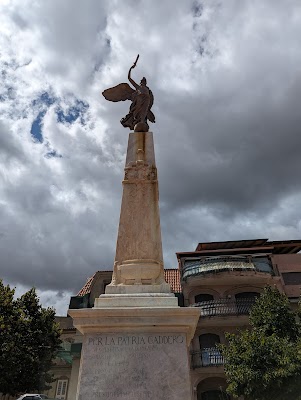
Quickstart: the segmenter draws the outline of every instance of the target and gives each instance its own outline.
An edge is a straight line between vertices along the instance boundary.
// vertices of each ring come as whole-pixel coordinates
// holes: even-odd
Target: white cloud
[[[300,166],[300,101],[301,75],[297,67],[300,63],[301,6],[297,0],[275,4],[268,1],[167,1],[156,3],[150,0],[132,1],[59,1],[1,0],[0,5],[0,238],[1,276],[14,284],[26,287],[37,286],[45,303],[62,305],[69,293],[75,294],[91,273],[98,269],[112,268],[120,207],[122,173],[128,133],[118,122],[126,114],[129,104],[107,103],[100,93],[106,88],[127,80],[127,71],[139,52],[140,57],[137,67],[132,73],[135,80],[145,75],[155,96],[154,112],[157,122],[153,127],[160,184],[162,231],[166,266],[176,267],[175,251],[193,250],[199,241],[268,237],[272,239],[296,239],[300,233],[300,187],[298,173]],[[42,141],[33,140],[30,132],[34,121],[41,127]],[[72,124],[65,117],[79,109],[79,103],[83,110]]]

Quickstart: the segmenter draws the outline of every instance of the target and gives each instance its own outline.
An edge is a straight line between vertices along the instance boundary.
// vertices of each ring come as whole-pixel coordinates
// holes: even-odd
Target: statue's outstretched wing
[[[107,100],[115,102],[128,100],[132,100],[132,96],[135,91],[135,90],[130,87],[127,83],[121,83],[114,87],[107,89],[102,92],[103,95],[106,99]]]
[[[154,97],[152,92],[149,88],[150,99],[149,110],[152,108],[154,101]]]
[[[153,94],[151,90],[149,90],[150,96],[150,102],[148,112],[147,111],[147,116],[148,120],[149,120],[153,123],[155,123],[155,116],[151,110],[154,100],[154,98]]]

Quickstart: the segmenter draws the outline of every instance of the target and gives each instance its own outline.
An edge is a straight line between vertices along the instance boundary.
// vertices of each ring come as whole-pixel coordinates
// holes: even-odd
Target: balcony
[[[69,364],[72,364],[72,361],[74,357],[80,357],[82,348],[82,343],[72,343],[65,341],[63,341],[58,352],[57,357],[63,360]]]
[[[206,348],[200,351],[195,351],[191,353],[192,361],[192,367],[193,369],[203,367],[214,367],[223,366],[224,364],[224,359],[222,355],[219,350],[215,347],[211,348]]]
[[[205,257],[195,260],[186,260],[184,263],[182,275],[182,279],[185,283],[189,277],[197,277],[204,278],[214,275],[214,279],[216,279],[216,274],[224,272],[233,272],[239,275],[247,273],[253,275],[259,274],[261,276],[265,275],[270,276],[274,274],[271,263],[268,257],[257,257],[249,255],[243,255],[239,256],[223,256]],[[232,274],[229,277],[236,275]]]
[[[229,299],[223,298],[221,299],[205,301],[191,305],[191,307],[198,307],[200,310],[200,314],[201,318],[219,316],[228,316],[235,315],[233,316],[244,315],[249,315],[250,311],[256,300],[256,298],[247,298]]]

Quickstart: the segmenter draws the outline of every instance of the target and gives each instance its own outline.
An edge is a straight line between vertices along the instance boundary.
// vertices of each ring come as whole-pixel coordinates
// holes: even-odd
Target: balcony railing
[[[195,351],[191,353],[192,359],[192,367],[194,368],[205,367],[220,366],[224,364],[224,358],[220,352],[216,347],[212,347],[214,348],[207,348],[203,349],[200,351]]]
[[[232,315],[248,315],[251,309],[255,302],[256,298],[249,298],[229,299],[225,299],[221,299],[205,301],[193,304],[192,307],[198,307],[200,310],[201,317],[206,317]]]
[[[211,273],[218,273],[228,271],[258,272],[262,272],[266,273],[273,274],[273,270],[269,260],[267,257],[262,257],[258,258],[250,256],[221,256],[217,257],[204,257],[200,259],[196,260],[189,260],[185,261],[183,268],[182,278],[185,282],[191,276],[205,275]]]

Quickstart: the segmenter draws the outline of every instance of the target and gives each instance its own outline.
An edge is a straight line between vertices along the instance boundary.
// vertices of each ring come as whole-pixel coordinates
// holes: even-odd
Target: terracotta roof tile
[[[83,296],[89,293],[90,293],[92,284],[95,276],[97,272],[95,272],[91,277],[87,279],[87,281],[80,291],[77,294],[77,296]]]
[[[179,270],[177,269],[165,269],[164,272],[165,276],[165,280],[169,283],[171,287],[171,291],[174,293],[181,293],[182,291],[181,285],[180,282],[180,277]],[[95,277],[97,273],[96,271],[91,277],[87,279],[87,281],[80,291],[77,294],[77,296],[83,296],[91,292],[91,288]],[[110,271],[98,271],[101,272],[112,272]]]
[[[182,291],[181,285],[180,282],[180,274],[178,269],[166,269],[164,270],[165,278],[166,282],[167,282],[170,284],[172,292],[175,293],[181,293]]]

